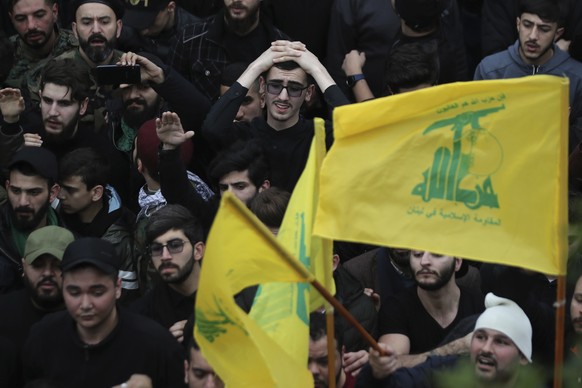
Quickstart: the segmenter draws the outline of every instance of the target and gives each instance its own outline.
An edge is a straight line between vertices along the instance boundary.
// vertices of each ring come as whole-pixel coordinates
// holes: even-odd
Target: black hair
[[[258,140],[250,140],[248,141],[238,141],[234,143],[229,147],[218,154],[212,161],[209,166],[209,174],[215,186],[217,186],[220,178],[231,172],[248,170],[249,180],[258,188],[262,185],[265,180],[269,180],[270,174],[269,166],[265,156],[263,147]]]
[[[30,177],[34,176],[38,176],[43,179],[47,180],[47,186],[49,190],[56,182],[51,178],[45,177],[34,168],[31,164],[24,161],[22,161],[12,165],[9,170],[9,174],[12,171],[17,171],[26,176]]]
[[[326,336],[327,336],[326,313],[324,312],[311,312],[310,315],[310,337],[311,341],[317,341]],[[343,346],[344,320],[336,313],[334,313],[334,334],[336,341],[336,346],[339,353],[341,354],[341,350]]]
[[[62,181],[73,176],[79,176],[84,184],[90,189],[99,185],[103,186],[104,190],[104,200],[108,200],[107,190],[105,189],[109,180],[110,168],[107,158],[91,148],[86,147],[74,150],[64,155],[59,162],[59,180]]]
[[[273,186],[256,195],[251,201],[249,205],[250,210],[255,214],[260,221],[268,227],[274,228],[278,228],[281,224],[290,199],[291,193]]]
[[[14,12],[13,11],[14,6],[21,0],[10,0],[9,3],[9,8],[10,12]],[[58,1],[56,0],[44,0],[44,3],[49,6],[51,7]]]
[[[48,83],[66,87],[70,91],[71,99],[80,103],[90,96],[90,86],[91,82],[89,76],[89,72],[80,68],[73,59],[68,59],[59,60],[53,59],[46,64],[41,74],[40,91],[44,90],[45,85]]]
[[[524,13],[528,13],[536,15],[545,22],[557,23],[562,26],[565,15],[562,14],[560,5],[557,0],[520,0],[519,4],[518,13],[520,17]]]
[[[181,230],[190,241],[192,245],[205,240],[202,227],[198,219],[191,214],[188,209],[180,205],[174,204],[169,204],[158,210],[149,217],[146,227],[146,241],[148,245],[156,238],[172,229]]]
[[[443,4],[442,0],[395,0],[395,11],[409,28],[416,32],[428,32],[432,31],[438,27],[440,22],[440,15],[443,8]]]
[[[439,62],[437,50],[437,45],[435,41],[426,41],[422,42],[413,42],[403,44],[392,49],[388,58],[385,70],[385,81],[387,86],[387,90],[395,94],[399,93],[401,88],[412,88],[422,84],[426,84],[433,85],[437,83],[439,71]]]
[[[298,63],[292,60],[288,60],[290,61],[286,61],[273,64],[272,68],[273,67],[283,70],[288,71],[290,71],[301,67]],[[316,83],[312,76],[306,73],[306,80],[308,85],[314,84]],[[267,75],[270,70],[270,69],[264,73],[262,75],[266,82],[267,78]]]

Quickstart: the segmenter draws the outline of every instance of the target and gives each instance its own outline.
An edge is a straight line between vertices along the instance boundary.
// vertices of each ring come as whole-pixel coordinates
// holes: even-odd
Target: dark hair
[[[14,61],[14,49],[8,38],[4,36],[0,36],[0,58],[2,58],[2,61],[0,61],[0,83],[4,82],[7,78],[13,65]]]
[[[200,348],[198,344],[193,335],[192,334],[189,338],[187,346],[188,351],[186,352],[187,354],[187,361],[189,362],[193,361],[191,359],[191,352],[188,350],[192,349],[196,351],[200,351]]]
[[[327,336],[326,316],[325,312],[311,312],[310,315],[310,339],[315,342],[326,336]],[[337,351],[341,354],[341,350],[343,346],[343,340],[344,326],[342,318],[335,313],[334,314],[334,336],[336,340]]]
[[[273,67],[283,70],[288,71],[290,71],[301,67],[298,63],[292,60],[288,60],[290,61],[286,61],[278,63],[273,64],[272,68]],[[308,85],[314,84],[316,83],[312,76],[308,74],[305,72],[306,76],[306,80]],[[267,81],[267,75],[270,70],[269,68],[269,70],[262,74],[263,78]]]
[[[70,91],[71,99],[76,101],[81,102],[90,96],[90,86],[91,82],[89,76],[89,72],[80,68],[73,59],[67,59],[59,60],[53,59],[46,64],[41,74],[40,91],[42,91],[47,83],[51,83],[57,85],[66,87]]]
[[[244,72],[248,66],[248,64],[241,62],[235,62],[227,65],[223,70],[221,75],[220,84],[229,87],[231,87]],[[252,84],[250,89],[254,88],[257,92],[259,89],[259,77]]]
[[[10,12],[14,12],[13,11],[14,6],[21,0],[10,0],[9,5]],[[51,7],[58,1],[56,0],[44,0],[45,4]]]
[[[209,165],[209,174],[216,187],[220,178],[231,172],[248,170],[249,180],[258,188],[262,185],[265,180],[268,180],[270,175],[269,166],[265,156],[263,148],[258,140],[252,140],[248,141],[237,141],[216,156]]]
[[[193,245],[198,242],[204,241],[203,232],[201,225],[197,219],[183,206],[175,204],[169,204],[158,210],[149,217],[146,227],[146,241],[148,245],[156,238],[172,229],[181,230]]]
[[[395,0],[395,9],[407,26],[416,32],[426,32],[431,31],[438,27],[443,6],[442,0]]]
[[[435,41],[426,41],[424,42],[413,42],[403,44],[392,49],[388,58],[385,70],[385,80],[388,90],[395,94],[400,92],[400,88],[412,88],[425,83],[433,86],[438,81],[439,67],[439,63],[437,49],[437,45]]]
[[[278,228],[281,224],[290,199],[291,193],[273,186],[256,195],[251,201],[249,205],[250,210],[255,214],[260,221],[268,227],[274,228]]]
[[[519,5],[518,14],[521,18],[522,13],[528,13],[536,15],[541,19],[546,22],[553,22],[557,23],[561,25],[565,17],[561,11],[560,5],[557,0],[520,0]]]
[[[108,160],[103,156],[93,149],[87,148],[79,148],[64,155],[59,162],[59,180],[62,181],[67,178],[74,176],[79,176],[88,189],[92,188],[99,185],[106,187],[109,180],[110,169]],[[104,199],[108,199],[108,195],[104,195]]]
[[[17,171],[26,176],[30,177],[37,176],[47,181],[47,186],[49,190],[56,183],[52,178],[46,177],[42,175],[30,164],[24,161],[13,164],[9,169],[9,173],[13,171]]]

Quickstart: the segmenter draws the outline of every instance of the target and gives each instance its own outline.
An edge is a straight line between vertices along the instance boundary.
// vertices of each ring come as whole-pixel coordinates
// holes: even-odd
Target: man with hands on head
[[[349,102],[320,61],[300,42],[279,40],[272,43],[270,48],[253,61],[225,94],[217,101],[208,114],[201,131],[203,136],[217,149],[225,148],[236,140],[258,138],[264,144],[266,153],[272,172],[272,184],[291,193],[306,163],[313,134],[313,121],[306,120],[300,114],[303,103],[309,101],[315,92],[315,83],[324,93],[325,100],[332,109]],[[250,123],[233,121],[248,90],[259,76],[260,89],[265,95],[266,118],[258,117]],[[328,148],[333,141],[331,122],[326,122],[326,141]],[[294,161],[293,165],[288,164],[290,160]]]

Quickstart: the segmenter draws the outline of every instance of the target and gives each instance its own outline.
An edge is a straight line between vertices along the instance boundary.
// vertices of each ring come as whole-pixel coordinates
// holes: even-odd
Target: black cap
[[[87,237],[73,241],[65,250],[61,264],[62,271],[66,272],[79,266],[85,264],[89,264],[96,267],[103,272],[107,274],[113,274],[119,271],[121,264],[119,257],[115,250],[114,246],[109,242],[99,238],[91,237]]]
[[[438,22],[442,8],[441,0],[434,0],[430,1],[424,0],[395,0],[395,7],[396,11],[401,18],[408,26],[415,30],[418,30],[434,24]]]
[[[44,178],[56,181],[58,177],[58,166],[56,156],[50,151],[41,147],[32,146],[20,148],[13,157],[9,166],[10,171],[16,164],[25,163],[31,166],[38,174]]]
[[[123,21],[123,23],[140,31],[152,25],[157,15],[163,8],[169,4],[170,0],[125,0],[125,15]]]
[[[74,19],[76,19],[76,12],[79,7],[84,4],[91,3],[98,3],[103,4],[111,8],[115,14],[117,19],[121,19],[124,15],[125,8],[122,0],[76,0],[71,4],[73,4],[72,9],[72,14]]]

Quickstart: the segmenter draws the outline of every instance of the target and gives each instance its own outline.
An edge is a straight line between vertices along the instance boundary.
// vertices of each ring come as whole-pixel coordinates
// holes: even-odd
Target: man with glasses
[[[156,321],[169,330],[179,342],[183,342],[184,326],[188,318],[193,314],[195,296],[197,289],[201,269],[200,265],[205,249],[202,229],[198,220],[191,215],[187,209],[179,205],[167,205],[152,214],[146,227],[146,241],[151,259],[160,279],[150,291],[132,305],[132,309]]]
[[[267,159],[271,167],[271,185],[292,192],[307,160],[314,131],[312,121],[304,119],[300,114],[303,103],[311,100],[315,92],[316,84],[324,93],[325,100],[331,109],[349,102],[320,61],[301,42],[275,41],[262,55],[252,62],[232,86],[211,109],[201,130],[204,137],[216,148],[222,149],[239,139],[260,138],[264,144]],[[233,121],[246,94],[257,78],[259,78],[260,90],[264,95],[265,101],[266,117],[258,117],[249,123]],[[326,122],[326,141],[328,148],[333,141],[331,122]]]

